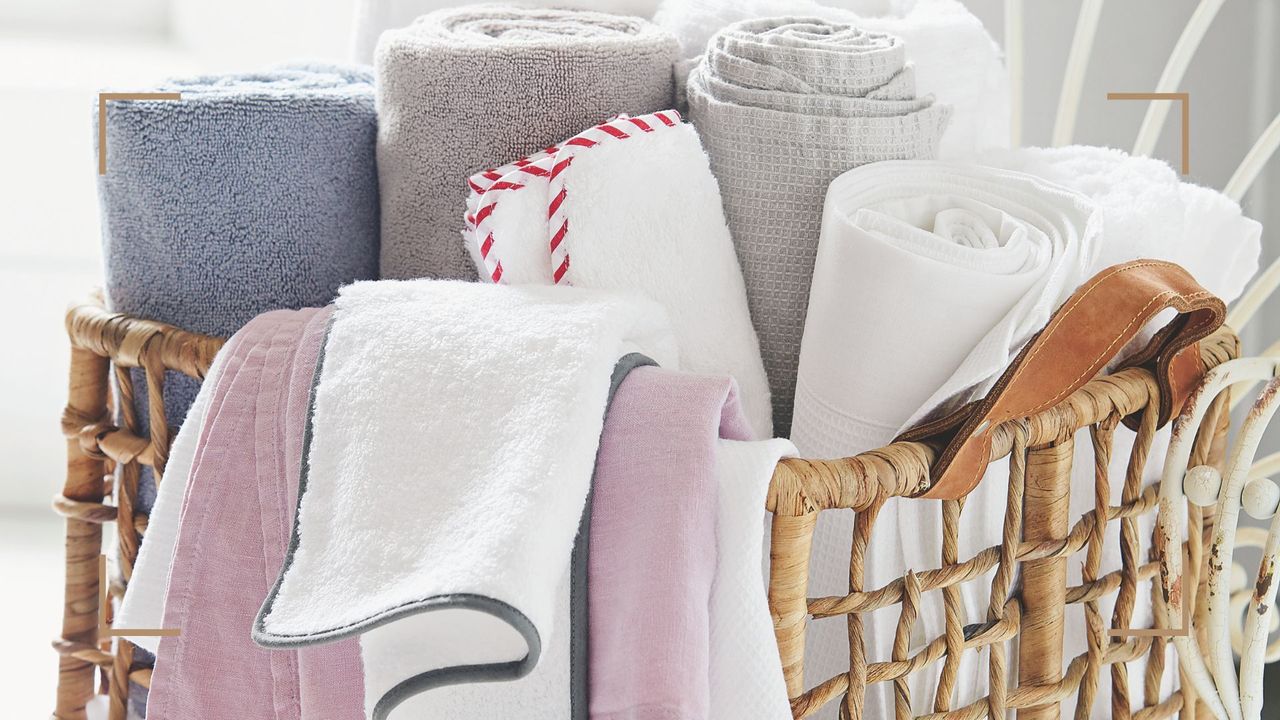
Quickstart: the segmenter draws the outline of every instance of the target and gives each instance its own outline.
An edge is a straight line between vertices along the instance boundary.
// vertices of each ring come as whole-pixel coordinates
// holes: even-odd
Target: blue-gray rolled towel
[[[106,104],[106,172],[98,181],[108,305],[111,309],[208,334],[229,336],[260,312],[328,304],[343,284],[376,277],[379,247],[379,207],[375,144],[377,128],[372,72],[368,67],[301,64],[256,73],[216,75],[170,80],[146,91],[181,93],[181,100],[111,101]],[[168,423],[179,425],[198,387],[197,382],[170,372],[164,387]],[[134,378],[137,408],[145,408],[145,385],[139,375]],[[147,508],[153,492],[144,478],[140,501]]]

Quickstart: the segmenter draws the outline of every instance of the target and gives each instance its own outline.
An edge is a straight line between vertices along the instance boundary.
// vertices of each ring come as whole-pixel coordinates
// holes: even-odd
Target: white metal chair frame
[[[1193,620],[1208,640],[1202,649],[1194,627],[1185,636],[1173,638],[1180,663],[1204,703],[1218,720],[1252,720],[1261,716],[1264,663],[1280,659],[1280,639],[1267,643],[1276,615],[1274,607],[1278,583],[1272,581],[1280,549],[1280,488],[1266,476],[1280,471],[1280,452],[1254,460],[1263,434],[1280,405],[1280,344],[1279,340],[1256,357],[1238,359],[1215,368],[1178,421],[1164,469],[1156,543],[1161,556],[1167,627],[1178,627],[1187,600],[1181,594],[1183,532],[1176,520],[1189,503],[1218,509],[1209,554],[1208,579],[1208,613]],[[1071,44],[1053,128],[1052,145],[1059,146],[1072,142],[1085,75],[1106,0],[1083,0]],[[1230,393],[1233,408],[1260,382],[1266,383],[1240,429],[1224,475],[1204,465],[1186,472],[1196,432],[1215,399],[1223,392]],[[1176,93],[1197,50],[1225,0],[1200,0],[1167,60],[1153,93]],[[1012,143],[1021,145],[1023,116],[1024,42],[1023,0],[1004,0],[1005,46],[1012,90]],[[1280,146],[1280,118],[1278,114],[1248,151],[1222,191],[1239,203]],[[1240,332],[1280,285],[1279,259],[1264,270],[1231,309],[1226,323]],[[1170,111],[1170,101],[1153,101],[1148,107],[1132,150],[1134,155],[1151,155]],[[1252,582],[1234,553],[1238,548],[1261,548],[1262,556]],[[1241,507],[1257,519],[1272,518],[1269,529],[1237,526]],[[1234,656],[1241,660],[1238,678]]]

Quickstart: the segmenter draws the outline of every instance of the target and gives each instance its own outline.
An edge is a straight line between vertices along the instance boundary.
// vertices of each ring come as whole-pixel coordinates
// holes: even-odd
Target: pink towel
[[[354,639],[296,651],[267,651],[252,643],[251,626],[282,565],[297,499],[303,431],[312,381],[332,309],[270,312],[256,317],[232,339],[201,431],[187,487],[164,612],[165,627],[180,628],[181,635],[161,641],[148,706],[149,720],[303,720],[363,720],[363,683],[358,642]]]
[[[718,439],[750,440],[750,433],[731,378],[688,374],[648,367],[633,370],[617,390],[607,416],[598,453],[593,491],[589,549],[589,651],[590,715],[593,720],[705,720],[709,714],[709,602],[717,563],[716,544],[717,489],[716,462]]]

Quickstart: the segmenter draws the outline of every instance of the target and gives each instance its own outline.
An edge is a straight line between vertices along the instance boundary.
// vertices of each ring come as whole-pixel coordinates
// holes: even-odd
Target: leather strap
[[[969,493],[982,478],[990,461],[993,430],[1008,420],[1029,417],[1060,402],[1096,376],[1152,318],[1168,307],[1179,314],[1153,337],[1148,346],[1125,362],[1126,367],[1143,366],[1151,369],[1160,387],[1159,425],[1163,426],[1181,410],[1182,405],[1205,373],[1199,357],[1198,341],[1219,328],[1225,319],[1225,303],[1199,285],[1187,271],[1174,263],[1152,260],[1137,260],[1107,268],[1084,284],[1058,309],[1044,329],[1022,350],[986,397],[969,404],[943,418],[917,426],[901,434],[897,440],[935,442],[943,448],[932,469],[933,483],[921,498],[957,499]],[[1126,418],[1126,424],[1135,427],[1137,418]]]

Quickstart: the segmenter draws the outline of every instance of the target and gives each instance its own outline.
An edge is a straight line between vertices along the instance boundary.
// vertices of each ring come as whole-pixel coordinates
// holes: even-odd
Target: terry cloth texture
[[[805,17],[740,21],[717,33],[689,80],[689,111],[710,157],[744,273],[750,309],[757,330],[772,393],[775,433],[785,436],[790,432],[796,368],[821,220],[822,198],[830,181],[845,170],[876,161],[934,157],[949,114],[947,109],[915,95],[913,72],[905,63],[905,47],[899,39],[850,26]]]
[[[589,580],[590,713],[592,720],[704,720],[710,714],[710,603],[717,565],[717,459],[719,437],[746,441],[752,437],[731,378],[640,367],[621,384],[609,408],[597,458],[591,505]]]
[[[800,358],[792,439],[805,457],[837,458],[887,445],[905,427],[985,393],[1020,349],[1091,272],[1097,255],[1102,222],[1092,203],[1082,195],[1023,173],[941,162],[899,161],[869,165],[843,174],[831,184],[823,215],[823,227]],[[872,542],[881,549],[868,559],[866,586],[875,589],[906,573],[936,566],[940,558],[938,504],[916,500],[890,503],[880,515]],[[852,514],[823,513],[815,533],[810,588],[817,596],[847,593]],[[806,643],[806,667],[816,679],[848,670],[848,636],[843,626],[815,624]],[[863,628],[870,654],[877,659],[889,659],[897,622],[896,613],[876,612]],[[989,524],[978,532],[999,542],[1005,500],[1002,493],[988,505],[967,501],[967,515]],[[913,642],[942,635],[944,614],[936,593],[926,594]],[[883,683],[868,692],[868,718],[891,713],[893,688]],[[979,621],[990,587],[979,582],[963,589],[973,623]],[[932,711],[933,681],[916,679],[911,686],[917,712]],[[962,703],[975,699],[980,666],[966,657],[961,669],[974,683],[962,684]],[[992,477],[989,490],[1001,491],[1008,483]]]
[[[352,52],[354,61],[371,64],[379,37],[383,32],[408,26],[418,17],[433,11],[457,6],[483,4],[486,0],[358,0],[352,42]],[[647,18],[651,17],[658,4],[658,0],[539,0],[535,2],[522,2],[523,6],[589,10],[606,13]]]
[[[468,247],[483,278],[509,284],[568,284],[589,289],[633,292],[647,296],[665,306],[679,345],[681,367],[691,372],[729,375],[736,378],[748,418],[758,437],[772,437],[769,389],[748,307],[742,275],[722,209],[719,190],[694,128],[671,110],[643,116],[620,118],[586,130],[541,154],[471,177],[467,219]]]
[[[378,255],[378,197],[375,158],[376,119],[371,71],[361,67],[297,65],[255,73],[173,79],[146,90],[182,93],[182,101],[111,101],[107,103],[107,172],[98,179],[108,307],[114,310],[217,336],[229,336],[259,313],[273,309],[321,306],[333,300],[340,285],[376,276]],[[197,391],[198,381],[169,372],[165,387],[167,419],[179,425]],[[135,405],[146,436],[146,385],[139,370],[134,375]],[[153,485],[144,478],[140,503],[150,508]]]
[[[476,274],[459,235],[467,196],[466,181],[473,173],[532,153],[620,113],[641,114],[669,108],[673,101],[672,65],[678,48],[672,35],[641,19],[584,11],[493,6],[445,9],[424,16],[408,27],[383,33],[376,55],[379,118],[378,165],[382,197],[382,278],[476,279]]]
[[[254,640],[269,647],[296,647],[360,634],[365,671],[365,712],[375,718],[436,718],[585,717],[585,704],[570,683],[586,678],[572,662],[583,639],[570,620],[571,556],[587,498],[617,358],[641,355],[675,366],[674,344],[662,309],[651,301],[561,287],[511,287],[423,280],[355,284],[341,291],[313,395],[307,457],[290,555],[254,626]]]
[[[656,23],[674,32],[681,44],[682,60],[678,63],[677,84],[685,82],[679,70],[687,73],[705,50],[709,39],[720,29],[739,20],[779,16],[811,16],[855,25],[864,30],[889,34],[900,38],[906,44],[906,59],[915,69],[917,94],[932,94],[937,102],[952,107],[952,118],[939,146],[938,158],[949,160],[970,160],[976,152],[995,147],[1008,147],[1010,140],[1010,86],[1001,50],[980,21],[958,0],[737,0],[664,0],[654,17]]]
[[[356,639],[322,647],[273,652],[254,646],[250,634],[258,608],[285,556],[298,489],[308,398],[331,310],[271,311],[251,321],[220,356],[222,367],[212,388],[202,391],[202,415],[194,451],[177,456],[168,479],[185,476],[180,528],[170,564],[154,563],[148,572],[169,578],[162,627],[180,628],[181,636],[161,639],[148,705],[149,717],[254,720],[297,720],[320,717],[336,720],[363,719],[360,655]]]

